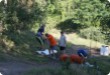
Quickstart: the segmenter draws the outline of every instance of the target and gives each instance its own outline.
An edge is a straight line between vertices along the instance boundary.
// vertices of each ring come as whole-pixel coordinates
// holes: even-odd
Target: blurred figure
[[[88,55],[87,50],[83,49],[79,49],[77,52],[78,55],[83,58],[87,58]]]
[[[100,49],[100,55],[107,56],[109,56],[109,47],[107,46],[102,45]]]
[[[36,37],[36,38],[41,45],[42,49],[44,45],[44,40],[43,42],[44,36],[43,36],[45,29],[45,25],[41,25],[37,32]]]
[[[60,48],[61,54],[65,53],[66,45],[66,38],[63,31],[61,31],[60,34],[61,34],[59,42],[59,46]]]
[[[51,51],[54,55],[54,51],[52,50],[56,50],[57,43],[54,37],[50,34],[47,33],[45,34],[46,38],[49,42],[50,47],[49,52],[51,55]]]
[[[103,44],[100,49],[100,55],[104,55],[105,46]]]
[[[37,32],[40,32],[42,35],[45,31],[45,25],[44,24],[40,26]]]
[[[79,56],[80,55],[73,54],[70,56],[70,60],[72,63],[83,64],[84,63],[85,59]]]
[[[109,47],[107,46],[105,46],[104,56],[109,56]]]

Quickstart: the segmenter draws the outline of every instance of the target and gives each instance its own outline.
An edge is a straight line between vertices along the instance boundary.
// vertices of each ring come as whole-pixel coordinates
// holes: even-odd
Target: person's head
[[[61,31],[60,34],[63,35],[64,33],[64,31]]]
[[[49,34],[47,33],[45,35],[47,38]]]
[[[102,45],[102,47],[105,47],[105,45]]]
[[[45,27],[47,25],[43,24],[42,23],[41,27]]]

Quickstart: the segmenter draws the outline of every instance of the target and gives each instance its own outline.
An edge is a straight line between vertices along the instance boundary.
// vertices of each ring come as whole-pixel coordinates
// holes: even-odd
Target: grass
[[[40,55],[35,54],[35,51],[39,49],[38,48],[40,45],[36,39],[35,38],[35,32],[33,31],[23,31],[19,32],[19,34],[13,34],[9,33],[11,34],[7,36],[10,36],[6,38],[8,38],[8,40],[6,39],[7,48],[9,49],[4,49],[7,51],[5,52],[15,56],[20,56],[18,57],[24,58],[35,61],[41,61],[45,60],[43,61],[49,60],[43,57],[38,56]],[[68,43],[67,47],[71,47],[73,43],[75,45],[80,45],[78,46],[79,48],[81,44],[82,46],[80,47],[88,46],[86,47],[90,47],[91,44],[91,47],[98,47],[98,48],[102,45],[101,43],[86,39],[81,38],[75,33],[70,33],[66,34],[66,35]],[[57,39],[59,39],[60,35],[60,30],[52,29],[48,32],[50,33]],[[11,40],[10,38],[11,36]]]
[[[107,75],[110,71],[110,63],[109,65],[110,59],[110,55],[109,57],[105,56],[102,56],[98,57],[94,57],[88,60],[90,63],[95,65],[96,66],[98,67],[96,67],[102,74],[103,75]],[[95,64],[94,63],[95,61]]]
[[[28,72],[23,75],[86,75],[87,75],[84,71],[83,74],[82,73],[75,70],[69,69],[71,70],[64,70],[60,68],[53,69],[51,68],[45,68],[41,69],[35,69]]]
[[[7,40],[6,43],[6,47],[3,49],[1,49],[2,51],[12,56],[22,58],[20,59],[25,59],[33,61],[36,61],[39,62],[37,61],[41,62],[48,61],[48,59],[44,57],[42,57],[37,54],[36,53],[35,51],[40,49],[37,48],[41,46],[40,45],[38,41],[37,41],[35,37],[35,33],[31,31],[21,31],[21,32],[13,34],[14,33],[10,33],[10,35],[7,35],[9,36],[5,39],[3,40]],[[9,46],[12,44],[13,44],[13,46]],[[14,44],[13,42],[14,40]]]
[[[6,57],[4,53],[0,52],[0,62],[7,62],[7,60],[10,59]]]
[[[82,45],[93,48],[100,48],[102,44],[102,43],[97,42],[92,40],[82,38],[78,36],[79,35],[73,32],[71,33],[67,33],[66,35],[68,43],[69,42],[72,44],[78,45]],[[57,39],[59,39],[60,35],[60,30],[53,29],[50,31],[48,32],[50,33]]]
[[[94,57],[96,58],[92,58],[87,61],[91,62],[89,63],[94,65],[94,67],[92,67],[82,66],[78,64],[71,64],[69,69],[64,69],[60,66],[58,66],[56,67],[55,65],[56,68],[53,67],[55,66],[48,67],[43,67],[39,69],[40,68],[33,69],[29,71],[22,75],[107,75],[110,71],[110,64],[109,66],[110,58],[109,60],[110,57]],[[96,63],[97,64],[94,63],[95,61]]]

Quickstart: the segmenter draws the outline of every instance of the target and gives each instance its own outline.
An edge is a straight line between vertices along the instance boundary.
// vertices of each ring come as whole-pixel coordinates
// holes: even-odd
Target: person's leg
[[[65,47],[60,46],[61,55],[62,54],[66,53],[65,52]]]
[[[49,40],[45,39],[45,44],[46,48],[52,49],[51,48]]]
[[[55,47],[54,46],[50,46],[49,53],[50,54],[54,54]]]
[[[46,44],[47,44],[47,41],[45,36],[43,34],[41,37],[43,43]]]
[[[56,50],[56,46],[51,46],[51,50],[54,55],[54,50]]]
[[[66,47],[62,47],[63,52],[62,50],[63,54],[67,52],[65,52]]]
[[[36,36],[37,41],[39,42],[42,47],[44,44],[41,38],[41,37]]]
[[[56,54],[55,56],[54,50],[56,50],[56,46],[51,46],[50,51],[52,54],[51,54],[53,59],[56,59]]]

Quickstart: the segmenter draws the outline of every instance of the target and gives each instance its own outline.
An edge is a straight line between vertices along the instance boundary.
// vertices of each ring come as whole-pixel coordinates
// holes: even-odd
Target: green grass
[[[65,70],[58,68],[54,69],[50,68],[44,68],[42,69],[35,69],[28,72],[23,75],[88,75],[85,73],[87,72],[83,72],[83,74],[81,72],[71,69]]]
[[[48,61],[48,58],[42,57],[35,52],[35,51],[40,50],[37,48],[41,46],[40,45],[38,41],[37,41],[35,37],[35,33],[32,31],[21,31],[18,33],[10,33],[6,39],[3,40],[6,40],[6,47],[0,50],[4,51],[3,52],[15,57],[19,57],[20,58],[29,60],[34,61],[36,61],[39,62],[37,61],[41,62]]]
[[[60,66],[57,66],[55,69],[54,66],[54,65],[50,67],[45,67],[33,69],[29,71],[22,75],[107,75],[110,71],[110,66],[109,61],[110,63],[110,57],[94,57],[96,58],[92,58],[88,60],[89,63],[94,65],[94,67],[80,66],[82,65],[76,64],[71,64],[69,69],[64,69]],[[93,63],[96,62],[96,65]]]
[[[0,62],[6,62],[9,58],[6,57],[4,53],[1,52],[0,55]]]
[[[82,45],[93,48],[99,48],[102,44],[102,43],[91,40],[82,38],[78,36],[79,35],[73,32],[70,33],[68,33],[66,34],[67,40],[69,43],[77,45]],[[60,35],[60,30],[54,29],[52,29],[48,32],[50,33],[57,39],[59,39]]]
[[[7,48],[8,48],[10,49],[6,49],[7,53],[12,54],[10,55],[18,56],[22,58],[25,58],[31,60],[38,61],[42,61],[44,60],[45,61],[49,59],[40,56],[36,54],[35,53],[36,50],[38,50],[38,48],[40,45],[36,39],[35,38],[35,32],[33,31],[20,31],[19,34],[11,34],[11,32],[8,36],[10,37],[6,37],[9,39],[5,42],[7,43]],[[68,43],[67,47],[71,47],[73,43],[75,45],[80,45],[78,46],[79,48],[81,44],[82,45],[81,47],[87,46],[85,47],[90,47],[91,44],[91,47],[100,47],[101,45],[101,43],[90,40],[85,39],[81,38],[75,33],[69,33],[67,34],[66,35]],[[57,39],[59,39],[60,35],[60,30],[52,29],[48,32],[50,33]],[[11,36],[11,40],[10,38]]]
[[[100,72],[104,75],[107,75],[110,71],[110,55],[109,57],[105,56],[102,56],[98,57],[94,57],[89,59],[88,61],[92,64],[94,64],[95,61],[95,64]]]

